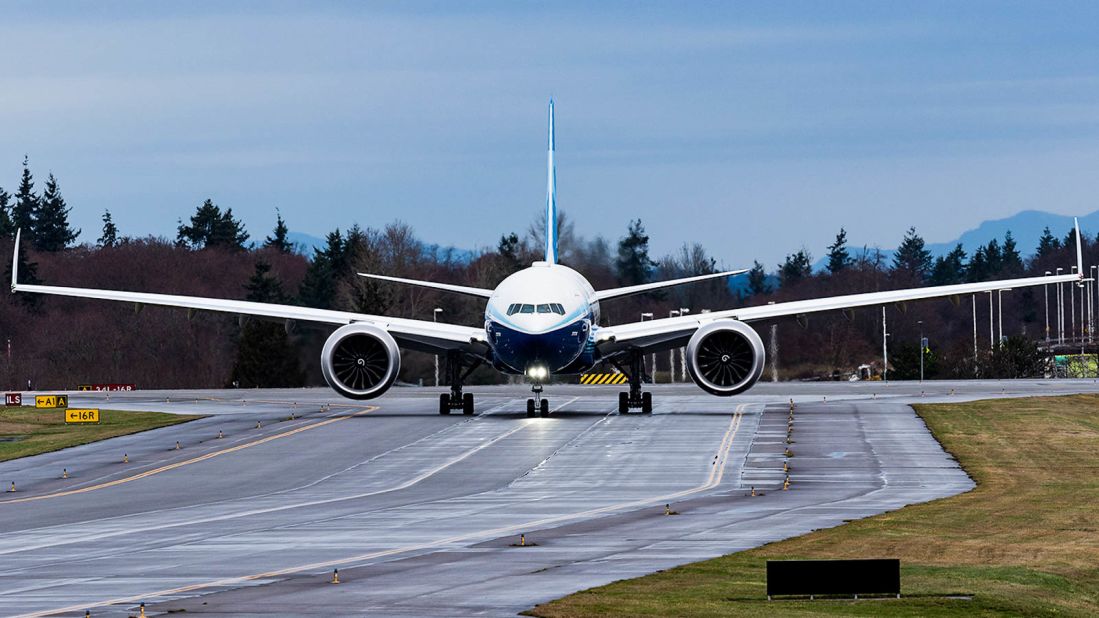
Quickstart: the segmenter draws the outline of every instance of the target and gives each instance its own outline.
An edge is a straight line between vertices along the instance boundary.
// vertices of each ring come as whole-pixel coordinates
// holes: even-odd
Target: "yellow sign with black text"
[[[65,413],[65,421],[67,424],[78,423],[100,423],[100,409],[67,409]]]
[[[68,408],[68,399],[66,395],[39,395],[35,397],[35,408]]]

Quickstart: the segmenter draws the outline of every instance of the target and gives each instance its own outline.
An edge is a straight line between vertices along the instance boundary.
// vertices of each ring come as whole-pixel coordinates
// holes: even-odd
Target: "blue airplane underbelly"
[[[588,327],[583,319],[563,327],[537,334],[526,333],[493,321],[488,322],[488,330],[489,340],[498,363],[505,365],[517,372],[522,373],[530,364],[544,364],[551,373],[555,373],[573,363],[583,352],[588,338]]]

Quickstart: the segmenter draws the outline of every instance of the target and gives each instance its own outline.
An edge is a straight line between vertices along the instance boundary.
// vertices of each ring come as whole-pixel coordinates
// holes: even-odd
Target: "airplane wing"
[[[20,232],[17,230],[11,285],[12,293],[21,292],[127,302],[142,305],[155,305],[260,317],[273,319],[343,325],[355,322],[371,323],[387,330],[402,347],[429,352],[459,350],[482,356],[488,350],[483,329],[430,321],[399,318],[296,306],[188,296],[42,285],[18,284],[18,256]]]
[[[707,274],[677,279],[643,284],[598,291],[595,294],[597,299],[601,301],[650,291],[657,289],[685,284],[716,278],[739,275],[748,272],[747,268],[739,270]]]
[[[358,273],[359,276],[373,279],[406,284],[436,289],[474,296],[484,298],[489,298],[493,295],[493,290],[459,285],[440,283],[382,275],[366,273]]]
[[[1078,283],[1083,281],[1079,228],[1077,224],[1077,274],[1021,278],[1006,280],[873,292],[779,303],[670,318],[665,318],[600,328],[595,334],[597,347],[603,356],[613,356],[628,350],[655,351],[684,345],[693,333],[702,326],[717,320],[730,319],[748,322],[826,311],[889,304],[924,299],[956,296],[988,292],[999,290],[1068,282]]]

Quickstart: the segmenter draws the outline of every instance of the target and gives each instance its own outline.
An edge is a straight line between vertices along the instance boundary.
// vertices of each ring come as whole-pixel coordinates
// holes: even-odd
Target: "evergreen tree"
[[[302,303],[306,306],[323,309],[330,309],[334,307],[338,280],[343,275],[344,257],[346,247],[341,232],[337,229],[326,236],[326,247],[322,249],[315,249],[313,258],[306,272],[301,285],[299,296]]]
[[[118,241],[117,235],[118,231],[116,225],[114,224],[109,210],[105,210],[103,217],[102,216],[103,225],[101,237],[97,241],[98,247],[112,247],[116,245]]]
[[[0,186],[0,238],[12,237],[14,234],[14,226],[10,216],[10,194],[5,191]]]
[[[617,275],[621,285],[636,285],[645,283],[649,280],[654,264],[650,259],[648,249],[649,237],[645,233],[642,223],[639,219],[630,222],[627,234],[620,241],[618,247],[618,255],[615,263]]]
[[[233,217],[231,208],[223,212],[210,199],[206,199],[190,220],[190,225],[185,226],[181,223],[178,228],[177,243],[197,249],[208,248],[226,248],[232,250],[242,250],[249,236],[242,222]]]
[[[1049,255],[1060,248],[1060,242],[1052,235],[1048,225],[1043,229],[1043,233],[1039,240],[1039,244],[1037,248],[1037,257],[1041,258]]]
[[[787,255],[784,263],[780,265],[780,272],[781,284],[784,286],[792,285],[805,279],[811,276],[812,265],[811,261],[811,257],[803,248],[796,253]]]
[[[70,210],[62,196],[55,176],[51,173],[48,177],[43,194],[38,201],[38,205],[34,217],[35,230],[34,239],[35,249],[46,252],[56,252],[68,248],[81,232],[69,226],[68,217]]]
[[[952,251],[945,256],[941,256],[936,259],[930,277],[930,284],[935,285],[951,285],[964,282],[966,275],[966,260],[967,256],[960,242]]]
[[[986,280],[989,275],[989,270],[985,247],[978,247],[978,248],[969,264],[967,271],[967,278],[969,282],[980,282]]]
[[[835,274],[851,265],[852,259],[847,249],[847,241],[845,228],[841,228],[837,235],[833,244],[828,246],[828,259],[827,268],[831,274]]]
[[[28,158],[24,157],[22,176],[18,190],[15,196],[16,201],[12,209],[11,219],[14,226],[22,231],[22,237],[33,245],[35,238],[35,226],[34,215],[37,210],[39,198],[33,193],[34,186],[33,177],[28,166]]]
[[[749,271],[747,278],[749,295],[754,296],[769,292],[769,287],[767,283],[767,276],[763,266],[759,261],[754,261],[753,266]]]
[[[915,227],[910,227],[901,243],[894,254],[893,261],[893,271],[895,275],[901,275],[921,283],[927,279],[932,266],[932,258],[930,253],[925,247],[925,240],[917,234]]]
[[[304,374],[300,368],[297,351],[290,341],[285,328],[282,324],[253,319],[244,322],[239,336],[237,356],[231,375],[231,381],[234,385],[246,388],[256,387],[265,388],[303,386]],[[254,274],[245,286],[248,291],[247,299],[254,302],[273,303],[286,303],[286,298],[279,281],[269,274],[272,266],[261,260],[256,262]]]
[[[513,232],[507,235],[502,235],[498,243],[497,250],[497,254],[501,257],[506,269],[506,274],[514,273],[522,268],[521,247],[520,240],[517,234]]]
[[[987,262],[987,276],[990,278],[998,277],[1002,271],[1003,265],[1003,254],[1000,246],[998,240],[994,238],[985,246],[985,258]]]
[[[273,235],[265,238],[264,246],[268,248],[273,248],[282,253],[288,254],[293,252],[293,245],[288,239],[288,229],[278,209],[276,209],[277,218],[276,227],[274,228]]]
[[[1016,243],[1011,232],[1007,231],[1005,235],[1002,253],[1002,264],[1001,273],[1006,276],[1021,276],[1024,271],[1024,265],[1023,260]]]

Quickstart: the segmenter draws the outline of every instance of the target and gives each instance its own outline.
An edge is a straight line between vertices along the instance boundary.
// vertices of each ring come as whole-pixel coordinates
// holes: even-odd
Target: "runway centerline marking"
[[[738,404],[720,444],[706,482],[698,486],[669,494],[612,504],[580,512],[558,515],[493,529],[470,532],[434,541],[290,567],[255,574],[225,578],[152,592],[95,602],[88,602],[66,607],[21,614],[16,618],[36,618],[100,607],[129,603],[135,603],[152,598],[183,594],[212,587],[226,587],[263,579],[320,570],[444,546],[480,538],[496,538],[523,530],[529,530],[574,520],[681,498],[712,489],[721,483],[730,450],[740,427],[744,408],[750,404]]]
[[[325,420],[309,424],[231,447],[210,452],[193,458],[172,463],[126,477],[85,487],[39,495],[0,501],[0,505],[30,502],[85,493],[116,486],[142,479],[204,461],[223,455],[236,452],[273,441],[354,417],[364,415],[379,409],[379,406],[371,406],[351,414],[331,417]]]

